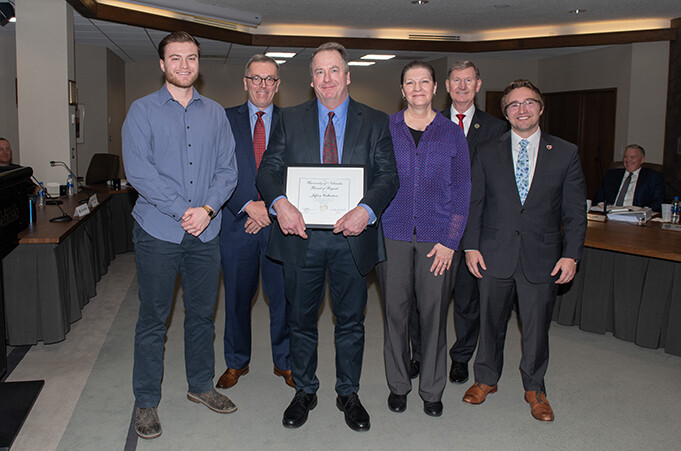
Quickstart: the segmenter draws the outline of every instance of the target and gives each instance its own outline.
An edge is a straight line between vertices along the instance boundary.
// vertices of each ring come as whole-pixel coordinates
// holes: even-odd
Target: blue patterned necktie
[[[520,151],[519,151],[515,174],[516,182],[520,198],[522,205],[525,201],[529,190],[530,183],[529,178],[529,156],[527,147],[529,143],[529,141],[523,138],[520,142]]]

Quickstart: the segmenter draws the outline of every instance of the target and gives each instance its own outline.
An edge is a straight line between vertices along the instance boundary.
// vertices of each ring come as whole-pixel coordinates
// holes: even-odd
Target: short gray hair
[[[638,149],[642,154],[644,158],[646,154],[645,151],[645,150],[641,145],[635,144],[630,144],[625,147],[625,151],[629,148],[633,148]]]
[[[320,45],[314,52],[310,61],[310,71],[312,74],[312,62],[317,54],[322,51],[333,50],[338,52],[341,56],[343,60],[346,74],[349,72],[349,57],[346,48],[342,45],[336,42],[327,42]]]
[[[245,67],[244,76],[248,76],[248,72],[250,67],[253,63],[269,63],[273,64],[276,68],[277,78],[279,78],[279,65],[276,60],[264,54],[254,54],[248,61]]]
[[[481,79],[479,70],[473,62],[468,60],[458,60],[451,65],[448,70],[447,75],[447,80],[453,71],[459,71],[464,70],[471,67],[475,70],[476,78]]]

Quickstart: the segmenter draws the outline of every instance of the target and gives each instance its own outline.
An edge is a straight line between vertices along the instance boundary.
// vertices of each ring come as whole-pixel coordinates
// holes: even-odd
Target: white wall
[[[108,91],[106,87],[108,82],[107,71],[107,48],[80,45],[76,45],[76,77],[79,93],[79,104],[78,108],[84,110],[84,119],[81,125],[81,131],[83,138],[83,143],[77,144],[77,168],[72,168],[78,175],[84,177],[93,154],[107,152],[108,148]]]
[[[636,143],[646,148],[646,162],[662,164],[663,160],[668,80],[669,72],[669,42],[653,42],[632,44],[631,75],[629,105],[629,117],[627,143]],[[617,151],[620,158],[624,149],[619,147]]]

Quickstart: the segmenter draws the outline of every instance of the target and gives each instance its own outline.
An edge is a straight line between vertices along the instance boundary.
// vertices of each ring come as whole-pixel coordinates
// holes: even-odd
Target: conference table
[[[553,319],[563,325],[578,325],[582,330],[603,334],[610,331],[615,337],[649,348],[664,348],[665,352],[681,356],[681,232],[662,229],[660,222],[649,222],[644,226],[624,222],[610,221],[605,222],[589,221],[586,236],[584,253],[574,280],[568,285],[560,288]]]
[[[111,208],[112,193],[104,192],[96,193],[99,204],[88,215],[65,222],[50,222],[50,219],[63,215],[57,205],[37,206],[35,222],[19,234],[19,245],[3,259],[3,273],[8,344],[14,346],[35,344],[40,340],[46,344],[58,342],[64,339],[72,323],[81,318],[81,310],[96,293],[96,285],[114,257],[113,228],[118,226]],[[61,208],[71,216],[81,200],[87,199],[92,193],[81,192],[75,196],[59,198],[63,201]]]

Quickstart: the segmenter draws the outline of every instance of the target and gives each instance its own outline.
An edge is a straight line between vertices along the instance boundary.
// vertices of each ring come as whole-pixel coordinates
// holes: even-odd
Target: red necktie
[[[266,148],[266,143],[265,128],[264,123],[262,117],[265,113],[263,111],[259,111],[256,113],[258,116],[254,129],[253,138],[253,144],[255,156],[256,168],[258,168],[261,161]]]
[[[338,156],[336,138],[335,129],[333,123],[334,112],[329,112],[329,117],[327,127],[325,131],[323,145],[323,164],[338,164]]]
[[[456,118],[457,117],[459,121],[458,125],[462,128],[461,129],[465,131],[463,121],[464,116],[465,118],[465,114],[456,114]]]

